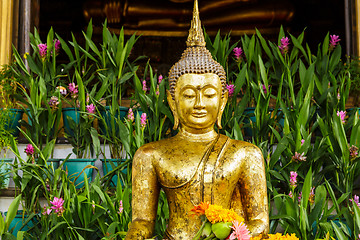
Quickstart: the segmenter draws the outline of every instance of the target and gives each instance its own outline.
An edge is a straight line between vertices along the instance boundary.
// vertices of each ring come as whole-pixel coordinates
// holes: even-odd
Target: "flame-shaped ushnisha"
[[[174,94],[176,83],[178,79],[181,75],[191,73],[196,74],[213,73],[218,75],[220,79],[222,86],[222,91],[224,95],[226,88],[226,75],[224,70],[222,66],[217,62],[213,59],[211,54],[206,48],[206,43],[204,37],[203,31],[201,27],[201,22],[199,17],[198,2],[199,1],[195,0],[194,3],[193,18],[191,22],[191,26],[189,30],[189,34],[186,43],[187,47],[183,53],[180,60],[172,66],[169,72],[169,89],[173,99],[174,99]]]

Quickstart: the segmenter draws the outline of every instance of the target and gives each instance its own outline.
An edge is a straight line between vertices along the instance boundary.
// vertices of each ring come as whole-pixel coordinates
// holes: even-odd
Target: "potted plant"
[[[9,131],[13,136],[18,137],[19,133],[18,127],[20,126],[19,121],[22,119],[23,111],[24,110],[16,108],[16,103],[15,96],[18,91],[18,83],[15,78],[15,75],[11,68],[11,65],[2,65],[0,72],[0,94],[1,92],[0,108],[2,119],[5,129]]]
[[[16,62],[12,68],[16,75],[21,80],[22,88],[22,95],[17,95],[17,99],[22,102],[24,110],[28,117],[28,122],[22,121],[22,123],[26,129],[27,133],[40,148],[52,140],[57,138],[60,127],[61,111],[62,105],[61,100],[60,78],[65,76],[66,72],[73,63],[66,65],[58,65],[56,58],[59,53],[61,48],[60,41],[54,38],[54,34],[51,28],[48,34],[46,43],[42,43],[36,28],[33,35],[31,34],[30,39],[33,50],[32,54],[25,53],[25,59],[30,69],[26,68],[24,62],[15,48],[13,49]]]

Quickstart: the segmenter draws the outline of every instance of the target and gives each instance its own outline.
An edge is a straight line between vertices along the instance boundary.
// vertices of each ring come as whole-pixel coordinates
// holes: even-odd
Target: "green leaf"
[[[307,209],[309,197],[312,186],[312,169],[311,166],[305,178],[304,185],[303,183],[302,193],[301,206],[303,206],[305,210],[306,209]]]
[[[339,240],[346,240],[348,239],[340,228],[332,221],[331,220],[331,224],[333,228],[338,239]]]
[[[322,54],[323,56],[327,55],[329,47],[329,32],[328,32],[324,39],[322,47]]]
[[[301,42],[299,42],[299,40],[290,34],[290,36],[295,47],[297,47],[302,53],[305,57],[306,60],[308,60],[308,58],[305,50],[301,44]]]
[[[97,130],[93,127],[92,126],[90,131],[93,144],[93,145],[95,152],[96,156],[98,156],[99,155],[101,151],[101,147],[99,138]]]
[[[4,235],[5,230],[4,232],[5,228],[5,223],[1,213],[0,214],[0,237],[3,233]]]
[[[357,207],[357,203],[356,205],[354,201],[353,203],[354,219],[355,219],[354,223],[357,228],[357,229],[360,233],[360,209],[358,205]]]
[[[19,205],[21,199],[21,195],[18,195],[12,202],[9,207],[5,222],[5,225],[4,232],[8,231],[10,224],[16,216]]]

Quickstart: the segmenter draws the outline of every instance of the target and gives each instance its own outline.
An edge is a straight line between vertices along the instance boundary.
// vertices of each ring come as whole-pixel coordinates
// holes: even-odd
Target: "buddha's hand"
[[[268,228],[269,228],[268,224],[264,221],[260,220],[251,220],[247,223],[248,229],[251,233],[252,236],[257,236],[261,234],[265,234],[268,233]]]

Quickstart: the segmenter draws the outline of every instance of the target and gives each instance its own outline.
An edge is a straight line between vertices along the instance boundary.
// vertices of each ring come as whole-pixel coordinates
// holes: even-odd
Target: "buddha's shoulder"
[[[150,154],[152,155],[156,153],[160,153],[166,149],[176,146],[176,141],[173,137],[171,138],[163,139],[161,140],[152,142],[145,144],[138,149],[137,152],[139,154]]]
[[[227,150],[231,153],[235,155],[238,155],[250,157],[252,159],[256,158],[257,159],[262,159],[262,153],[260,149],[255,145],[251,143],[244,141],[232,139],[231,140],[229,137]]]

